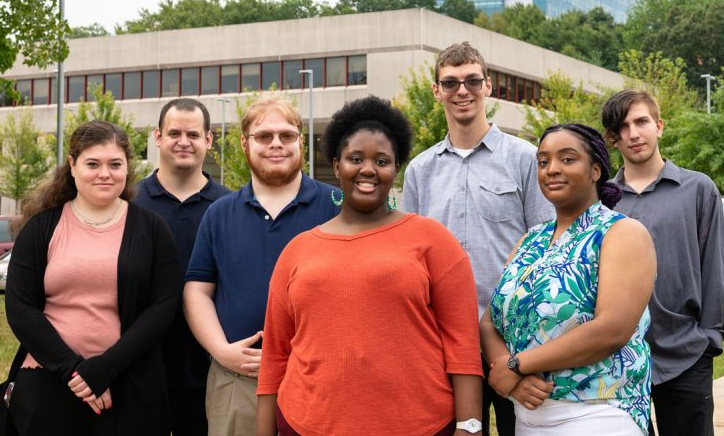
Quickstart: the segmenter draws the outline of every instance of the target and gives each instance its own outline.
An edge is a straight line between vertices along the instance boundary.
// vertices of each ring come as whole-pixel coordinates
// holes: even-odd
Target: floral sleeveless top
[[[512,354],[539,346],[592,319],[596,305],[600,249],[605,233],[616,222],[626,216],[610,210],[598,202],[587,209],[554,243],[550,243],[557,222],[553,221],[533,227],[525,237],[513,259],[505,268],[501,280],[492,297],[490,308],[491,319]],[[651,384],[650,351],[644,337],[650,323],[648,307],[644,312],[633,335],[626,345],[600,362],[587,366],[543,373],[544,379],[554,382],[554,389],[550,396],[555,401],[607,403],[628,413],[646,435],[649,421]]]

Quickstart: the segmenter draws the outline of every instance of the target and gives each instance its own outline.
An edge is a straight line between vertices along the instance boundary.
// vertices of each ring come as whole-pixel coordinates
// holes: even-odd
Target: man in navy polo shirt
[[[161,215],[172,230],[177,248],[181,270],[186,270],[201,219],[210,204],[230,191],[212,180],[208,174],[202,171],[202,165],[207,151],[212,145],[209,113],[204,105],[194,99],[180,98],[168,102],[162,109],[154,135],[160,155],[159,168],[150,176],[140,181],[137,186],[136,203]],[[209,362],[208,355],[191,334],[180,307],[163,344],[163,348],[169,394],[172,410],[172,431],[174,435],[204,436],[208,433],[205,412],[205,393]]]
[[[208,377],[206,401],[209,435],[256,435],[256,388],[261,356],[261,341],[268,294],[268,284],[277,259],[284,247],[294,236],[336,216],[340,210],[331,201],[332,187],[309,178],[301,172],[304,164],[300,131],[302,123],[301,116],[291,103],[276,96],[256,100],[246,111],[241,122],[242,136],[241,144],[251,171],[251,182],[237,192],[222,198],[211,206],[202,220],[187,273],[184,294],[184,308],[189,325],[195,336],[213,358]]]

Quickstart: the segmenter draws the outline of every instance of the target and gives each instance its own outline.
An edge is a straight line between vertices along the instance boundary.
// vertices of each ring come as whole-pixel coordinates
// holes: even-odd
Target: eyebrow
[[[572,152],[577,154],[581,154],[582,153],[578,150],[572,147],[566,147],[564,148],[556,151],[555,153],[559,154],[562,153],[568,153]],[[536,156],[546,155],[550,154],[553,152],[547,151],[538,151]]]

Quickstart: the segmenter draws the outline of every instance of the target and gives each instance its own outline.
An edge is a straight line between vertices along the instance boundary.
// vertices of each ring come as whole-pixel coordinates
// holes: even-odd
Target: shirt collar
[[[652,186],[656,186],[661,180],[666,179],[680,185],[681,183],[681,169],[668,159],[664,159],[665,164],[657,179],[652,184]],[[625,167],[621,167],[617,173],[613,180],[616,184],[627,189],[628,187],[625,182],[624,171]]]
[[[296,197],[290,204],[305,203],[310,203],[315,197],[317,189],[316,182],[304,173],[302,173],[301,185]],[[243,202],[247,203],[257,203],[253,191],[252,181],[251,181],[241,189],[239,194]]]
[[[489,123],[490,127],[488,131],[475,148],[477,148],[482,145],[489,149],[493,153],[499,145],[504,141],[504,133],[493,123]],[[446,151],[454,153],[454,148],[450,140],[450,134],[448,132],[443,141],[437,144],[436,153],[439,155]]]
[[[149,178],[149,182],[147,186],[150,197],[155,197],[167,194],[172,195],[160,184],[157,174],[159,169],[155,169]],[[215,198],[211,195],[212,185],[212,176],[203,170],[202,173],[207,180],[207,182],[199,192],[199,194],[202,198],[213,201]]]

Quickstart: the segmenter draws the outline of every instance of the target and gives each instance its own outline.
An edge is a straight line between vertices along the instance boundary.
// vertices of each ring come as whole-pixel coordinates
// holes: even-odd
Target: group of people
[[[97,120],[80,125],[71,138],[68,161],[24,202],[22,222],[9,269],[6,299],[8,322],[21,343],[4,396],[11,420],[4,435],[338,435],[488,435],[491,403],[500,435],[655,435],[649,412],[654,401],[659,435],[713,435],[712,360],[721,353],[724,318],[724,215],[717,187],[706,175],[679,168],[659,154],[658,140],[664,130],[656,101],[648,92],[625,90],[612,97],[601,110],[605,136],[587,125],[569,124],[548,127],[536,146],[503,132],[486,118],[485,102],[493,87],[482,55],[468,43],[452,44],[438,55],[432,92],[444,108],[449,132],[442,141],[415,157],[406,167],[400,206],[393,187],[412,149],[412,130],[404,115],[385,100],[371,96],[345,104],[332,118],[323,136],[323,151],[338,181],[338,189],[305,176],[301,115],[291,103],[275,95],[260,98],[243,113],[241,143],[251,174],[251,182],[232,194],[201,169],[213,141],[208,110],[196,100],[181,97],[164,105],[154,135],[160,154],[159,169],[133,187],[129,140],[117,126]],[[613,176],[606,141],[620,151],[625,165]]]

